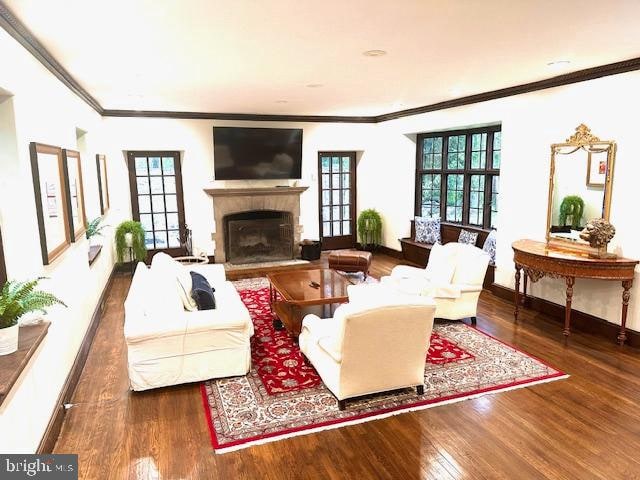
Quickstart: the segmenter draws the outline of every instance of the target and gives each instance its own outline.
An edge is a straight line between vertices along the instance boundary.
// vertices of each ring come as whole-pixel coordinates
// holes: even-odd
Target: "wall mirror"
[[[65,173],[62,149],[57,147],[31,142],[30,147],[30,155],[40,239],[43,264],[47,265],[60,255],[70,245],[71,237],[68,214],[68,204],[65,183]]]
[[[586,125],[582,124],[576,128],[576,132],[563,143],[553,144],[551,148],[551,163],[547,223],[547,243],[573,247],[583,250],[592,250],[588,243],[578,236],[588,221],[597,218],[609,219],[616,146],[614,141],[603,141],[594,135]]]
[[[110,199],[109,201],[108,182],[106,160],[106,156],[102,154],[96,154],[96,165],[97,171],[99,192],[101,215],[105,215],[109,209]]]
[[[78,240],[86,230],[87,226],[82,175],[81,160],[79,152],[71,150],[63,150],[63,156],[66,175],[65,179],[69,216],[69,229],[72,233],[72,241]]]

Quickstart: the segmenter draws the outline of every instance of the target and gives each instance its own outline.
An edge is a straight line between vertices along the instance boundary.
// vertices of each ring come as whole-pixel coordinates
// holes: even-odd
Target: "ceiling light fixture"
[[[308,88],[318,88],[323,87],[323,84],[316,83],[306,84],[307,89]]]
[[[276,102],[274,103],[281,104],[285,104],[289,102],[286,100],[276,100]]]
[[[374,50],[368,50],[361,53],[365,56],[372,57],[378,57],[386,55],[387,53],[386,51],[378,49],[372,49]]]

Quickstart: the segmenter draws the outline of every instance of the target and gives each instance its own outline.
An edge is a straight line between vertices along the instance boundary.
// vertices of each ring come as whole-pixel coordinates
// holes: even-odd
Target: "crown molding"
[[[167,111],[148,111],[104,109],[62,66],[0,0],[0,26],[14,38],[64,84],[103,117],[124,117],[221,120],[332,123],[378,123],[410,116],[503,98],[595,79],[602,77],[640,70],[640,57],[572,72],[537,81],[481,93],[409,109],[373,116],[343,116],[252,114]]]
[[[195,112],[165,111],[149,111],[127,110],[117,110],[107,109],[102,111],[102,115],[106,117],[131,117],[154,118],[193,119],[220,120],[255,121],[309,122],[320,123],[376,123],[376,117],[372,116],[331,116],[309,115],[288,115],[266,114],[219,113]]]
[[[0,0],[0,26],[36,58],[43,65],[55,76],[73,92],[83,100],[98,113],[102,114],[103,109],[96,99],[89,94],[62,66],[44,47],[25,26],[7,7],[2,0]]]
[[[419,114],[498,99],[571,84],[632,71],[640,70],[640,57],[627,60],[576,71],[542,80],[505,88],[458,98],[433,104],[380,115],[375,117],[377,123]]]

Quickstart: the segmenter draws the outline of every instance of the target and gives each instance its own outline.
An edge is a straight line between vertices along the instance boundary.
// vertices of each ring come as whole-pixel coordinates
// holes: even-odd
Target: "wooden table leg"
[[[571,309],[573,293],[573,286],[575,282],[575,277],[566,277],[566,286],[567,284],[566,293],[565,321],[563,333],[566,337],[570,335]]]
[[[514,316],[515,321],[517,321],[518,317],[520,301],[520,287],[521,269],[520,265],[516,264],[515,269],[516,269],[515,274],[515,294],[514,301],[515,305]]]
[[[528,280],[529,277],[526,270],[524,270],[523,273],[523,291],[522,302],[522,306],[525,307],[527,306],[527,300]]]
[[[633,284],[633,280],[626,280],[622,282],[623,289],[622,302],[622,309],[621,326],[619,334],[617,338],[619,344],[624,345],[626,338],[626,322],[630,297],[630,290]]]

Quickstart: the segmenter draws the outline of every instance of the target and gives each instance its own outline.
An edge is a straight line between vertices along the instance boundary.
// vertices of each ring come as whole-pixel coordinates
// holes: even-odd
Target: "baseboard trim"
[[[377,251],[379,252],[397,259],[403,259],[403,255],[402,251],[397,250],[384,246],[380,246]]]
[[[58,398],[53,412],[45,432],[37,449],[37,454],[48,454],[52,452],[59,435],[64,419],[66,411],[64,405],[70,402],[78,383],[87,359],[89,352],[103,313],[107,293],[110,289],[117,271],[117,265],[114,266],[103,290],[93,313],[91,321],[83,339],[81,346],[77,354],[72,367],[66,379]]]
[[[583,332],[593,334],[615,341],[619,332],[620,326],[607,321],[601,318],[573,309],[571,319],[571,329]],[[527,301],[525,308],[547,315],[562,324],[564,323],[565,306],[554,303],[544,299],[527,295]],[[493,283],[490,291],[498,297],[513,303],[516,290]],[[640,348],[640,332],[626,329],[627,337],[626,345],[636,348]]]

